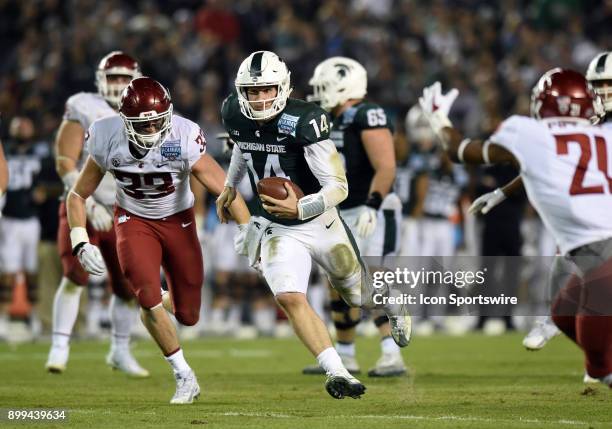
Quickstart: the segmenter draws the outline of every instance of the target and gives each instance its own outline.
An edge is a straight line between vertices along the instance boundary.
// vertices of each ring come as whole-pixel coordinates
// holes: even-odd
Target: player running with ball
[[[225,222],[224,208],[236,197],[235,188],[247,171],[255,193],[259,180],[275,176],[289,179],[303,191],[305,196],[299,199],[289,184],[285,185],[288,196],[283,200],[260,194],[258,211],[244,231],[241,253],[247,253],[253,264],[260,258],[262,272],[278,303],[287,314],[296,333],[327,374],[326,388],[329,394],[338,399],[347,396],[357,398],[365,392],[365,386],[348,372],[333,345],[325,325],[308,304],[306,293],[313,258],[325,270],[332,286],[350,306],[373,306],[371,283],[351,233],[338,214],[337,205],[347,197],[348,189],[342,162],[330,135],[330,119],[328,113],[314,104],[290,98],[290,73],[283,61],[273,52],[259,51],[253,53],[242,62],[235,81],[236,91],[225,100],[222,110],[223,124],[235,143],[225,188],[217,202],[219,217]],[[410,318],[388,308],[393,339],[401,346],[407,345],[410,337]]]

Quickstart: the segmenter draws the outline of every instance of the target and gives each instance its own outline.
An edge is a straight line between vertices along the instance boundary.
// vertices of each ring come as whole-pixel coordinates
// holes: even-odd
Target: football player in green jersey
[[[251,264],[260,261],[261,270],[278,303],[286,313],[297,335],[316,358],[327,374],[326,389],[334,398],[359,397],[365,392],[365,387],[347,371],[332,343],[326,327],[310,306],[305,296],[313,259],[325,270],[332,285],[349,305],[374,307],[371,281],[350,232],[340,217],[336,206],[348,196],[348,186],[340,157],[330,137],[330,120],[327,112],[314,104],[290,98],[290,73],[283,61],[273,52],[259,51],[251,54],[241,64],[235,81],[236,91],[223,102],[222,115],[224,126],[235,143],[225,188],[217,201],[217,211],[222,222],[228,220],[224,209],[234,200],[236,186],[247,172],[255,193],[258,180],[269,177],[286,177],[303,189],[305,196],[298,199],[290,185],[286,186],[288,197],[281,201],[261,194],[257,209],[248,226],[242,226],[236,241],[236,250],[248,255]],[[407,345],[410,337],[410,319],[400,311],[387,307],[395,341],[402,346]]]
[[[314,95],[308,98],[318,102],[320,106],[331,114],[333,126],[330,135],[343,159],[349,187],[348,197],[339,204],[340,213],[350,229],[363,256],[375,257],[379,260],[388,255],[395,255],[398,249],[401,218],[401,200],[392,192],[396,164],[392,131],[383,108],[364,99],[367,92],[367,72],[359,62],[347,57],[331,57],[318,64],[309,83],[313,87]],[[332,316],[337,334],[336,348],[348,370],[355,375],[360,369],[355,356],[355,345],[356,327],[361,318],[361,308],[350,308],[332,288],[330,292]],[[392,339],[388,319],[383,313],[373,319],[380,332],[382,354],[375,367],[368,372],[368,376],[397,376],[405,374],[406,370],[399,348]],[[304,369],[304,374],[319,374],[323,370],[318,366],[311,366]]]

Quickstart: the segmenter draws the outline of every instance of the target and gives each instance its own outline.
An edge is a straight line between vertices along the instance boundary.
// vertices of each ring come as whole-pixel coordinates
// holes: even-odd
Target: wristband
[[[75,227],[70,230],[70,234],[71,244],[73,250],[73,254],[78,245],[82,243],[89,243],[89,239],[86,228],[82,227]]]
[[[378,211],[380,207],[383,199],[381,194],[377,191],[371,193],[365,203],[366,206],[373,208]]]
[[[457,156],[458,160],[462,163],[464,163],[464,152],[467,147],[471,142],[471,139],[467,138],[463,140],[462,140],[460,144],[457,152]]]

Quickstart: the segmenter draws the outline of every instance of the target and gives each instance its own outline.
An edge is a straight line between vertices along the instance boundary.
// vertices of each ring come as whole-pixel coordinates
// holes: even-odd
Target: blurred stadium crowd
[[[144,74],[158,80],[169,87],[176,111],[200,124],[208,139],[208,152],[222,158],[223,146],[214,136],[223,130],[220,123],[220,102],[232,90],[234,77],[240,61],[255,49],[270,49],[286,60],[292,73],[293,97],[304,98],[310,91],[307,83],[317,63],[330,56],[343,55],[357,59],[368,71],[368,98],[384,106],[395,123],[398,158],[406,181],[403,188],[410,189],[417,164],[440,168],[446,161],[423,162],[423,152],[431,150],[419,144],[419,135],[405,129],[404,117],[425,86],[436,80],[462,91],[450,117],[457,128],[471,136],[488,136],[504,118],[513,113],[528,114],[530,89],[543,72],[557,65],[583,71],[594,55],[610,47],[607,38],[612,21],[612,1],[544,0],[531,1],[507,0],[492,3],[478,0],[448,1],[370,0],[211,0],[123,1],[65,0],[0,0],[0,47],[5,56],[0,64],[0,135],[6,147],[26,140],[34,143],[41,162],[41,174],[31,192],[41,227],[38,286],[43,330],[48,329],[51,300],[61,272],[54,249],[57,224],[57,198],[62,192],[61,180],[53,174],[53,138],[61,120],[66,99],[77,91],[94,91],[94,72],[99,59],[113,49],[121,49],[139,60]],[[461,209],[447,220],[453,225],[452,253],[457,247],[466,254],[493,254],[518,255],[525,252],[524,240],[535,250],[541,228],[521,198],[510,199],[484,219],[480,227],[474,218],[461,216]],[[510,180],[517,172],[501,168],[456,173],[458,207]],[[99,314],[87,331],[94,334],[103,316],[103,292],[93,293],[88,313]],[[416,201],[405,192],[406,216],[428,216],[411,211]],[[207,224],[207,237],[213,235],[213,218]],[[243,297],[240,293],[235,306],[239,315]],[[208,252],[216,252],[210,243]]]

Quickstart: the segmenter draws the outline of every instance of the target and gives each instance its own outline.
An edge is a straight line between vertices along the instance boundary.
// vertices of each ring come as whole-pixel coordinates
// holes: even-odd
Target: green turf
[[[43,370],[47,349],[47,344],[23,345],[13,352],[5,345],[0,345],[0,408],[69,408],[69,421],[61,424],[42,424],[37,427],[122,428],[180,428],[184,427],[229,428],[423,428],[595,428],[612,427],[612,391],[598,384],[585,392],[581,355],[573,344],[561,337],[555,339],[541,352],[527,352],[521,347],[519,334],[492,338],[472,335],[463,338],[444,337],[418,338],[403,352],[412,375],[397,379],[362,379],[368,389],[363,399],[333,400],[324,390],[322,376],[302,376],[300,370],[314,361],[296,340],[201,340],[184,344],[186,357],[198,375],[203,394],[196,404],[189,406],[171,406],[167,403],[174,391],[174,381],[168,366],[150,341],[139,341],[133,350],[139,361],[153,373],[148,380],[132,380],[107,368],[104,363],[105,343],[74,343],[68,371],[62,375],[46,374]],[[360,339],[358,343],[358,359],[366,370],[378,357],[378,342],[374,339]],[[0,427],[9,427],[8,421],[0,421]]]

